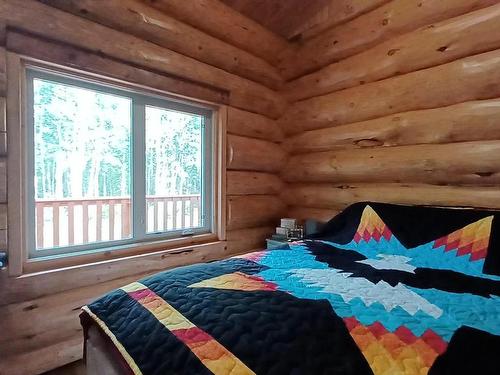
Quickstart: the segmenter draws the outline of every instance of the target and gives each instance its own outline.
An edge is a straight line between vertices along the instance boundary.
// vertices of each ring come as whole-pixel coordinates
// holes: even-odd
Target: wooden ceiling
[[[275,33],[282,36],[287,39],[291,39],[301,32],[301,26],[305,24],[310,18],[314,16],[321,10],[332,2],[332,0],[221,0],[222,2],[248,17],[259,23]]]

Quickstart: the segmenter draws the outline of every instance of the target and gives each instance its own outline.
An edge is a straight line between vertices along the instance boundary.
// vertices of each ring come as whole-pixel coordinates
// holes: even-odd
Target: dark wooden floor
[[[67,365],[51,371],[45,373],[42,375],[86,375],[85,367],[83,361],[78,361]]]

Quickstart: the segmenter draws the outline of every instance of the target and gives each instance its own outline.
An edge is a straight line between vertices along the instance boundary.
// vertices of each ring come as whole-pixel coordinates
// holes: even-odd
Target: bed
[[[500,218],[498,213],[478,210],[402,206],[367,202],[351,205],[325,225],[321,232],[305,240],[291,243],[278,249],[256,252],[224,260],[173,269],[138,281],[111,292],[84,307],[81,317],[86,339],[85,344],[89,373],[117,375],[128,374],[413,374],[497,374],[500,366]]]

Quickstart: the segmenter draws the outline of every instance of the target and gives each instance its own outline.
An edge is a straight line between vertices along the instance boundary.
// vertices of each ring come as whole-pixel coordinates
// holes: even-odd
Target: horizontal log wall
[[[306,21],[297,26],[290,34],[290,38],[297,39],[303,42],[322,33],[326,30],[347,22],[378,7],[390,1],[391,0],[329,0],[320,10]]]
[[[230,108],[228,108],[226,165],[227,169],[226,181],[227,185],[227,204],[226,209],[228,246],[236,251],[255,248],[257,244],[262,244],[264,239],[275,231],[273,226],[286,211],[286,206],[279,196],[283,190],[283,183],[279,175],[287,160],[287,155],[281,144],[284,139],[283,133],[277,122],[262,116]]]
[[[178,1],[159,2],[137,1],[120,2],[31,0],[1,0],[0,8],[0,251],[7,248],[6,96],[7,92],[6,50],[23,55],[158,90],[227,106],[225,122],[227,133],[226,217],[226,242],[191,246],[188,238],[182,248],[163,250],[125,260],[119,259],[11,278],[5,269],[0,272],[0,374],[19,375],[38,374],[81,358],[83,337],[78,317],[80,307],[106,292],[150,274],[181,265],[218,259],[264,247],[266,237],[274,231],[274,221],[285,213],[285,204],[279,199],[284,186],[278,174],[287,160],[280,144],[285,136],[274,119],[282,115],[286,101],[274,89],[281,85],[281,78],[272,64],[278,53],[289,45],[254,22],[234,13],[224,14],[227,9],[210,0]],[[199,8],[212,15],[199,19]]]
[[[275,226],[263,226],[260,227],[240,229],[228,231],[227,238],[228,246],[232,248],[236,252],[246,252],[250,249],[257,249],[262,247],[262,243],[275,231]]]
[[[230,7],[217,0],[139,0],[167,14],[208,34],[248,52],[265,60],[274,65],[278,63],[278,57],[279,53],[286,50],[290,47],[284,39],[271,32],[256,22],[244,16]]]
[[[296,219],[302,224],[304,224],[304,221],[308,219],[313,219],[323,223],[328,221],[340,212],[336,209],[323,208],[319,208],[298,206],[293,206],[300,203],[298,201],[286,200],[285,202],[289,204],[288,211],[288,216]],[[286,196],[283,198],[286,199]]]
[[[230,91],[230,105],[273,117],[277,117],[284,111],[285,103],[281,96],[269,88],[221,69],[127,33],[127,29],[119,30],[104,26],[32,0],[4,0],[0,5],[0,23],[32,34],[41,35],[51,40],[84,48],[85,50],[110,57],[117,60],[124,61],[151,70],[183,78],[224,89]],[[106,38],[98,38],[99,35],[106,35]],[[80,30],[77,34],[74,30]]]
[[[276,173],[280,171],[286,160],[286,154],[278,144],[272,142],[234,135],[228,135],[227,142],[227,168],[231,170],[241,170],[262,171]]]
[[[493,99],[489,100],[472,101],[439,108],[405,112],[370,120],[310,131],[306,131],[286,139],[285,148],[293,153],[303,153],[319,151],[350,149],[359,149],[378,146],[397,146],[417,144],[434,144],[464,141],[470,141],[500,139],[500,126],[498,126],[498,120],[500,116],[500,99]]]
[[[276,126],[275,122],[265,116],[251,113],[231,107],[228,110],[227,131],[232,134],[276,142],[281,142],[284,138],[284,134],[280,127]]]
[[[334,126],[376,118],[387,115],[407,111],[441,107],[471,100],[495,98],[500,96],[500,86],[494,83],[500,79],[500,49],[468,57],[442,65],[417,71],[387,79],[353,87],[343,90],[297,102],[280,120],[286,132],[291,133]]]
[[[227,195],[244,195],[267,194],[279,194],[283,188],[283,182],[276,174],[259,172],[237,171],[227,171]]]
[[[497,186],[489,187],[478,186],[473,188],[465,186],[440,186],[425,184],[381,183],[377,184],[367,183],[354,183],[342,185],[324,183],[322,184],[290,184],[283,195],[283,200],[292,205],[299,202],[311,209],[341,210],[351,204],[362,201],[375,201],[399,204],[410,204],[444,206],[457,206],[500,209],[500,190]]]
[[[260,226],[276,222],[280,217],[285,208],[282,202],[273,195],[248,195],[246,196],[231,196],[228,198],[227,217],[227,229],[230,230],[237,229]]]
[[[286,181],[305,181],[328,182],[333,181],[350,182],[422,182],[440,184],[485,184],[492,185],[500,182],[500,140],[488,141],[464,142],[433,145],[415,145],[396,147],[370,147],[359,150],[345,150],[296,155],[290,159],[289,163],[290,168],[286,168],[285,175]]]
[[[295,101],[355,86],[361,83],[367,83],[429,67],[439,65],[459,58],[492,50],[500,47],[500,41],[498,37],[500,30],[500,4],[492,6],[434,24],[425,26],[417,30],[389,40],[363,52],[345,59],[311,74],[307,75],[289,83],[284,90],[288,99]],[[372,61],[370,68],[366,68],[366,61]]]
[[[352,20],[329,29],[302,43],[297,52],[302,57],[289,59],[282,63],[288,77],[301,76],[285,84],[283,94],[294,104],[279,121],[286,134],[284,149],[292,154],[282,174],[287,183],[281,198],[289,205],[289,215],[327,218],[330,212],[334,213],[355,202],[366,201],[443,206],[461,206],[500,209],[500,163],[497,157],[500,153],[500,2],[475,0],[425,1],[393,0]]]
[[[287,79],[295,78],[304,74],[312,72],[327,65],[364,51],[382,42],[414,30],[420,27],[461,15],[497,3],[497,0],[420,0],[416,1],[400,0],[393,0],[388,3],[351,21],[332,28],[306,42],[295,50],[287,50],[282,65],[282,72]]]
[[[93,21],[119,30],[123,30],[142,39],[147,40],[185,55],[235,74],[261,83],[267,86],[276,88],[280,86],[282,80],[276,68],[259,58],[230,44],[208,35],[153,8],[134,0],[108,0],[104,2],[100,2],[93,0],[41,0],[45,3],[76,15],[81,15]]]
[[[176,78],[149,70],[131,66],[131,65],[101,56],[97,53],[91,53],[80,48],[42,39],[36,36],[31,36],[15,31],[9,31],[6,42],[8,50],[22,55],[26,55],[43,61],[74,68],[118,80],[132,83],[185,97],[193,97],[211,102],[229,104],[229,92],[223,89]]]

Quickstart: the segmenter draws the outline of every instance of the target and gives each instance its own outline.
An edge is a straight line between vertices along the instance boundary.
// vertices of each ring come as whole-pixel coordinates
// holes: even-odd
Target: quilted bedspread
[[[500,374],[500,229],[499,218],[494,212],[398,206],[372,203],[360,203],[350,207],[329,222],[321,233],[312,239],[291,243],[281,249],[253,253],[221,261],[178,268],[149,277],[109,293],[84,308],[81,321],[97,323],[120,354],[133,374],[399,374]]]

